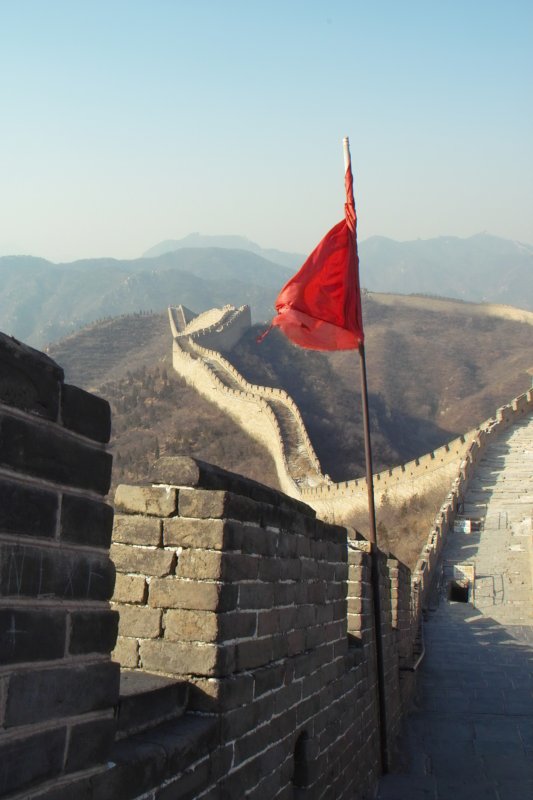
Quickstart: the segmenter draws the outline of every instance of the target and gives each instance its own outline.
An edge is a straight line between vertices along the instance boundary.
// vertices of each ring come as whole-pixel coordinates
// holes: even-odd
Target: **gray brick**
[[[179,514],[184,517],[205,518],[221,518],[248,521],[260,521],[260,510],[256,502],[246,497],[223,491],[207,491],[199,489],[181,489],[179,499]]]
[[[251,584],[241,584],[239,587],[239,606],[242,610],[253,609],[272,608],[275,600],[275,591],[279,589],[272,584],[265,584],[253,583]]]
[[[257,577],[259,566],[259,559],[253,556],[249,556],[237,553],[229,553],[196,549],[187,549],[181,552],[176,573],[180,577],[201,580],[218,580],[229,582],[244,580],[252,580]]]
[[[176,641],[188,641],[223,642],[227,640],[236,639],[254,635],[256,628],[256,614],[243,612],[215,613],[216,612],[182,609],[177,610],[168,610],[165,616],[165,638]]]
[[[38,722],[59,717],[66,717],[109,708],[117,704],[119,688],[119,665],[112,662],[84,665],[75,665],[46,669],[35,672],[24,672],[16,673],[10,677],[5,714],[5,726],[10,727]]]
[[[193,677],[189,679],[190,693],[188,708],[192,711],[212,712],[217,711],[228,711],[245,706],[252,709],[254,679],[252,675],[247,673],[239,673],[216,679],[211,678]]]
[[[233,610],[237,607],[238,589],[237,585],[227,585],[218,583],[187,581],[170,578],[154,579],[150,582],[149,593],[149,602],[151,606],[167,608],[180,608],[196,610],[218,611],[220,612]]]
[[[22,790],[38,780],[43,781],[59,774],[62,770],[67,728],[63,727],[0,744],[0,791],[3,795],[16,790]]]
[[[158,638],[161,634],[161,624],[162,610],[148,607],[132,605],[122,605],[119,607],[120,615],[120,621],[119,628],[121,636],[141,638]]]
[[[263,666],[273,660],[272,640],[269,636],[261,639],[252,639],[239,642],[236,645],[237,670],[247,670]]]
[[[22,483],[0,479],[0,528],[3,532],[50,539],[55,536],[57,520],[58,504],[58,497],[57,493],[28,486]]]
[[[105,610],[103,611],[74,611],[70,613],[71,627],[69,642],[69,654],[76,655],[90,653],[100,653],[107,654],[111,652],[115,646],[118,629],[119,616],[116,611]]]
[[[163,577],[171,574],[174,572],[176,561],[176,551],[170,550],[156,549],[118,544],[113,544],[111,550],[111,557],[117,569],[123,572],[129,572],[158,577]]]
[[[160,546],[162,542],[162,521],[156,518],[143,515],[121,514],[115,514],[113,530],[113,542],[118,543],[152,546]]]
[[[71,730],[65,767],[65,772],[72,772],[77,770],[86,769],[96,764],[108,762],[115,736],[116,722],[114,718],[107,719],[94,720],[76,725]]]
[[[47,427],[22,419],[0,413],[0,464],[17,472],[79,488],[90,489],[104,496],[108,492],[111,478],[111,455],[102,449],[90,446],[68,435],[60,428]]]
[[[166,517],[172,516],[177,512],[178,502],[178,491],[171,487],[147,487],[123,485],[119,485],[115,495],[115,507],[116,511],[134,514],[146,514],[151,516]]]
[[[60,611],[15,609],[5,608],[0,610],[0,664],[57,659],[63,657],[65,650],[66,626],[66,612]]]
[[[61,419],[65,427],[100,443],[107,443],[110,437],[111,429],[111,415],[109,403],[104,399],[71,385],[64,384],[61,393]]]
[[[220,646],[215,644],[207,643],[200,645],[190,643],[170,642],[159,640],[143,640],[140,645],[140,652],[143,668],[149,671],[162,672],[169,674],[186,675],[224,676],[232,673],[235,666],[235,648],[231,645]]]
[[[113,597],[113,601],[120,603],[137,603],[142,604],[146,603],[148,585],[145,577],[137,575],[130,575],[122,573],[117,573]]]
[[[113,660],[118,663],[124,668],[136,668],[139,663],[139,642],[135,639],[118,636],[115,648],[112,655]]]
[[[108,549],[110,545],[113,522],[113,508],[105,503],[65,493],[62,498],[60,535],[63,541]]]
[[[231,530],[224,520],[212,520],[175,517],[163,521],[163,533],[165,546],[178,546],[186,548],[201,548],[213,550],[225,550],[230,548],[234,538]]]
[[[55,421],[58,417],[60,390],[60,385],[63,379],[63,370],[46,355],[0,332],[0,403]]]
[[[21,597],[26,596],[53,596],[66,599],[83,599],[106,600],[111,597],[114,585],[115,571],[113,564],[106,555],[99,555],[82,551],[77,552],[25,545],[0,545],[0,595]]]

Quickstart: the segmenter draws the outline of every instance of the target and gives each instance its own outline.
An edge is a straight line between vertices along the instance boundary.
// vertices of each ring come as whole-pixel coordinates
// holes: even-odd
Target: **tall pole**
[[[385,677],[383,643],[381,629],[381,613],[379,559],[377,548],[376,526],[371,445],[365,350],[362,340],[359,345],[361,388],[364,436],[366,475],[368,498],[369,526],[369,541],[371,545],[371,576],[376,647],[377,687],[380,723],[379,727],[380,737],[381,767],[384,773],[388,772],[389,764],[387,732],[387,713],[385,691]],[[351,171],[351,160],[348,136],[343,141],[345,172]],[[355,253],[357,253],[357,247],[356,228],[353,232]],[[352,189],[352,196],[348,200],[355,206]]]

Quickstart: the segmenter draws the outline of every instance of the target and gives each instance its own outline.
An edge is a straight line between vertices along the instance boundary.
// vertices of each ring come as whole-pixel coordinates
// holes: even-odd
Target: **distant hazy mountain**
[[[266,320],[272,317],[275,297],[288,278],[303,262],[306,256],[263,249],[241,236],[206,237],[194,234],[184,240],[161,243],[140,258],[132,260],[90,259],[58,264],[30,256],[8,256],[0,258],[0,330],[39,347],[54,341],[95,320],[140,311],[160,311],[172,304],[181,303],[200,311],[216,305],[249,303],[255,320]],[[484,301],[508,304],[533,311],[533,247],[483,234],[465,239],[446,237],[423,241],[397,242],[380,236],[360,242],[361,284],[370,291],[427,294],[478,302]]]
[[[429,294],[474,302],[493,302],[513,305],[533,310],[533,246],[485,234],[479,234],[468,238],[448,237],[401,242],[378,236],[372,237],[359,243],[361,278],[362,285],[371,291],[411,294]],[[148,250],[143,257],[151,257],[185,248],[204,248],[208,247],[235,248],[258,254],[270,261],[295,270],[303,264],[306,255],[264,249],[242,236],[206,236],[195,233],[180,240],[167,240]]]
[[[360,243],[361,284],[371,291],[388,292],[407,294],[424,293],[476,302],[490,302],[508,304],[533,310],[533,246],[483,234],[479,234],[466,239],[454,237],[440,237],[435,239],[398,242],[382,237],[373,237]]]
[[[240,250],[207,248],[203,249],[183,249],[157,257],[125,261],[110,259],[93,259],[61,264],[25,256],[0,257],[0,330],[36,346],[44,346],[95,320],[143,310],[161,311],[173,304],[182,303],[199,311],[229,303],[251,305],[256,319],[266,319],[271,316],[273,303],[278,291],[290,275],[290,271],[253,253]]]
[[[285,252],[275,249],[264,249],[245,237],[234,235],[226,235],[212,236],[193,233],[180,240],[166,240],[151,248],[142,257],[153,257],[184,248],[201,248],[212,247],[228,249],[240,249],[255,253],[272,262],[294,269],[302,265],[306,257],[302,254]]]

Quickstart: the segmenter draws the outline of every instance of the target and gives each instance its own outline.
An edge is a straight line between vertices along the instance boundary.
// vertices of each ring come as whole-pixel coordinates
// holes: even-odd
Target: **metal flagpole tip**
[[[350,150],[349,141],[349,137],[344,137],[343,140],[344,159],[345,167],[345,171],[347,171],[351,164]]]

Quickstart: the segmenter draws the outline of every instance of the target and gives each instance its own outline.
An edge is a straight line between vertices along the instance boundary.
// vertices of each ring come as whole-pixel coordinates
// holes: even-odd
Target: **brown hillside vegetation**
[[[146,479],[150,465],[161,455],[185,454],[194,456],[279,488],[275,467],[270,454],[238,426],[236,422],[186,384],[173,370],[171,364],[171,338],[167,314],[135,314],[97,323],[49,348],[49,353],[64,369],[69,382],[95,392],[110,401],[112,412],[112,431],[111,448],[114,455],[112,496],[117,485],[123,482],[139,482]]]
[[[459,302],[432,299],[426,309],[419,298],[400,297],[398,303],[381,301],[381,295],[367,295],[363,301],[375,471],[415,458],[467,431],[494,414],[497,407],[527,389],[532,383],[527,370],[533,366],[531,325],[478,312],[484,307]],[[229,358],[251,382],[283,387],[293,396],[299,406],[324,469],[334,480],[344,480],[363,473],[363,454],[358,356],[352,351],[327,354],[295,348],[275,328],[258,347],[255,330],[250,331],[232,352]]]
[[[532,326],[482,312],[483,306],[433,299],[369,295],[364,297],[364,310],[375,472],[413,458],[476,426],[498,407],[530,386]],[[186,385],[171,369],[171,338],[166,314],[139,314],[102,321],[51,347],[49,352],[66,370],[67,380],[109,398],[113,408],[113,448],[115,452],[115,481],[141,479],[156,452],[180,452],[192,454],[276,486],[274,464],[264,449],[244,434],[232,420]],[[231,352],[230,359],[251,382],[284,387],[299,404],[324,470],[336,480],[352,478],[363,473],[358,357],[352,352],[326,354],[296,349],[275,330],[258,346],[252,329]]]

